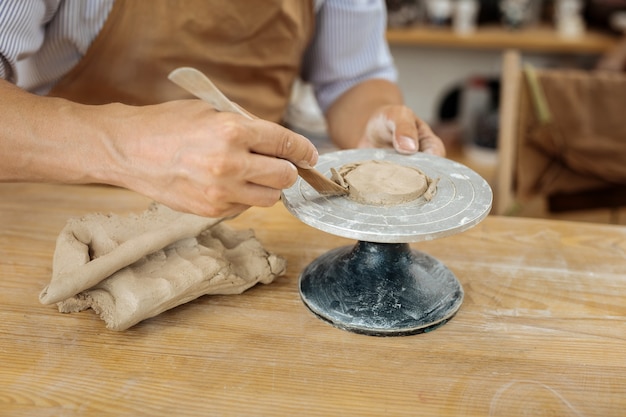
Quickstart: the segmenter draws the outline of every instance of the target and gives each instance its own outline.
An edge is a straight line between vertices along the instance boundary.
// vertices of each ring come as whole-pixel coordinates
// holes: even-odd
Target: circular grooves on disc
[[[296,217],[306,224],[326,232],[339,236],[364,241],[384,243],[402,243],[429,240],[459,233],[476,225],[488,215],[492,204],[492,190],[486,181],[478,174],[464,165],[449,159],[421,153],[410,155],[403,155],[389,149],[357,149],[328,153],[320,156],[316,169],[330,178],[330,168],[338,168],[348,163],[370,160],[383,160],[418,168],[431,178],[439,178],[436,193],[431,201],[427,201],[422,197],[410,202],[388,207],[358,203],[345,196],[322,196],[299,177],[293,186],[283,191],[283,201],[287,209]]]

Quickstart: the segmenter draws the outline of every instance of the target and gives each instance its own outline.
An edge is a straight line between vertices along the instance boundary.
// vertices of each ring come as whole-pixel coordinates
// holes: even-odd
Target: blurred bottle
[[[426,10],[429,21],[433,26],[445,26],[450,24],[453,10],[453,5],[451,0],[426,0]]]
[[[467,35],[475,32],[477,25],[480,3],[476,0],[457,0],[454,7],[453,28],[456,33],[460,35]]]
[[[583,17],[583,4],[582,0],[557,0],[555,7],[555,24],[558,34],[563,37],[570,38],[574,38],[582,36],[585,31],[585,23]]]

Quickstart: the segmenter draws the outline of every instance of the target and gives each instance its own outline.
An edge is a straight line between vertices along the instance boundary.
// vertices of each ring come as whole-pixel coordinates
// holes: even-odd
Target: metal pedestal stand
[[[411,248],[408,243],[434,239],[455,234],[473,227],[486,217],[491,207],[493,193],[485,180],[465,166],[447,159],[419,153],[411,156],[400,155],[391,150],[361,149],[330,153],[321,156],[316,168],[328,175],[331,167],[339,167],[347,163],[371,160],[385,160],[404,165],[417,167],[431,177],[440,179],[435,196],[431,201],[420,199],[391,207],[383,207],[360,204],[345,197],[322,197],[301,179],[283,194],[284,203],[288,210],[306,224],[336,235],[359,240],[356,245],[334,249],[319,257],[306,267],[300,277],[300,294],[305,305],[319,317],[339,328],[358,333],[380,336],[395,336],[419,333],[434,329],[450,320],[461,306],[463,298],[463,289],[454,274],[437,259]]]

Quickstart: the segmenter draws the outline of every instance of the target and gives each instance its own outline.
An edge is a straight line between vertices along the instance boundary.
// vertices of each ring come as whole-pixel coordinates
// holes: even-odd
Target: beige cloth
[[[618,73],[592,72],[577,70],[542,70],[537,73],[553,119],[551,126],[542,126],[538,124],[529,100],[522,100],[526,108],[521,110],[529,116],[521,129],[517,175],[517,186],[521,197],[535,194],[550,195],[556,193],[569,193],[611,186],[617,184],[626,184],[626,75]]]
[[[58,237],[53,262],[53,274],[50,284],[41,292],[40,301],[45,304],[57,303],[60,312],[76,312],[91,308],[105,321],[108,328],[114,330],[124,330],[145,319],[206,294],[238,294],[260,282],[267,284],[285,272],[286,263],[283,259],[266,251],[251,231],[236,231],[222,223],[220,219],[209,219],[189,214],[178,213],[162,205],[155,204],[139,216],[122,217],[115,215],[92,214],[83,218],[70,220]]]

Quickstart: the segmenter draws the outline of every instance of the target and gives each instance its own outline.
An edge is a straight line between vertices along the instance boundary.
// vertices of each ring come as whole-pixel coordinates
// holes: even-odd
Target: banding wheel
[[[487,182],[468,167],[448,159],[420,153],[408,156],[399,154],[392,150],[372,149],[360,149],[329,153],[321,156],[316,168],[329,177],[331,168],[338,168],[348,163],[376,160],[388,161],[401,165],[416,167],[430,177],[439,179],[436,192],[430,202],[421,197],[409,202],[390,206],[380,206],[358,203],[345,196],[323,197],[300,179],[290,188],[283,192],[283,200],[287,209],[304,223],[326,232],[359,241],[354,245],[336,248],[317,258],[303,270],[299,278],[300,294],[304,303],[314,314],[339,328],[358,333],[380,336],[408,335],[431,330],[449,321],[461,306],[464,294],[460,282],[444,264],[432,257],[410,247],[409,243],[430,240],[459,233],[473,227],[486,217],[492,205],[492,192]]]

